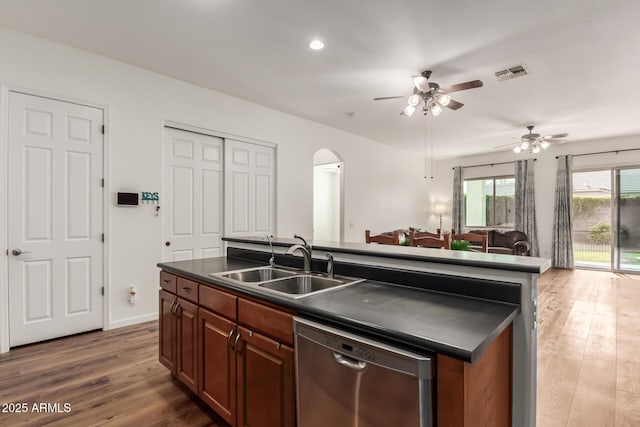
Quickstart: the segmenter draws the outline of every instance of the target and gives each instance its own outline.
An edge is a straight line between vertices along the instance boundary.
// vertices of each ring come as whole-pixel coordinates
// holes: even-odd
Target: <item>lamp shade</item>
[[[444,214],[447,212],[447,208],[446,204],[442,203],[435,203],[433,207],[433,213],[436,214],[441,215],[439,214]]]

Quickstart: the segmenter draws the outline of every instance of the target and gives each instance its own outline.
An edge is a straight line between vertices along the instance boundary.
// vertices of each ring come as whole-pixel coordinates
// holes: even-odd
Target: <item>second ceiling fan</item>
[[[463,83],[442,87],[437,83],[429,81],[432,73],[429,69],[421,73],[421,75],[413,76],[414,85],[413,94],[408,97],[408,104],[400,114],[410,116],[417,110],[421,110],[425,116],[429,111],[435,117],[440,115],[444,107],[454,110],[460,109],[464,104],[451,99],[450,93],[475,88],[483,86],[483,82],[479,80],[475,80]],[[406,96],[375,97],[373,101],[403,98]]]
[[[551,145],[555,143],[565,143],[569,133],[564,133],[548,135],[543,135],[533,132],[534,126],[532,125],[525,126],[529,132],[518,138],[519,142],[502,145],[494,147],[494,148],[498,149],[511,146],[515,153],[519,153],[523,151],[528,151],[529,153],[536,154],[540,152],[541,150],[546,149]]]

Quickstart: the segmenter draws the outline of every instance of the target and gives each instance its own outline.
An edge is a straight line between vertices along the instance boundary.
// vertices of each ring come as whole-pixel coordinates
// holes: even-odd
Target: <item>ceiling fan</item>
[[[464,104],[451,99],[450,93],[475,88],[483,86],[483,82],[479,80],[475,80],[444,87],[442,87],[437,83],[429,81],[432,72],[427,70],[418,75],[412,77],[415,86],[413,90],[413,94],[408,97],[408,104],[400,114],[410,116],[418,109],[421,109],[425,116],[430,110],[434,118],[440,115],[444,107],[454,110],[460,109]],[[391,96],[389,97],[380,97],[372,99],[375,101],[402,98],[406,96]]]
[[[526,127],[530,133],[520,136],[520,142],[507,144],[495,147],[493,148],[501,148],[514,145],[513,150],[516,154],[522,151],[527,151],[530,153],[537,154],[543,149],[547,149],[552,143],[563,143],[568,136],[567,133],[556,134],[543,136],[538,133],[533,133],[533,124]]]

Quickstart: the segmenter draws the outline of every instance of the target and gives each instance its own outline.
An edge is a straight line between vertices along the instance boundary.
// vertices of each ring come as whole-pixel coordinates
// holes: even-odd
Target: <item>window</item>
[[[465,227],[503,227],[505,228],[514,227],[515,217],[514,209],[515,201],[515,177],[509,176],[499,177],[480,178],[465,180],[463,184],[465,211]]]

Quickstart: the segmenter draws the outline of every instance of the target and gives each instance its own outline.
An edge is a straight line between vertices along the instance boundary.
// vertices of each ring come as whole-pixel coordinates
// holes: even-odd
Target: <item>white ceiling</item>
[[[413,86],[411,76],[426,68],[434,71],[431,80],[443,86],[476,79],[484,81],[484,87],[457,93],[452,97],[466,105],[458,111],[445,110],[440,117],[432,119],[435,158],[490,152],[526,132],[525,125],[536,124],[535,131],[543,134],[569,132],[571,142],[640,133],[639,101],[640,97],[640,2],[636,0],[483,0],[393,0],[321,0],[313,3],[307,0],[0,0],[0,25],[70,45],[261,104],[401,148],[423,150],[426,118],[417,114],[412,117],[398,116],[406,103],[405,99],[372,102],[374,97],[410,94]],[[525,62],[532,75],[500,83],[493,76],[493,72]],[[327,45],[323,51],[310,51],[307,43],[317,36]]]

